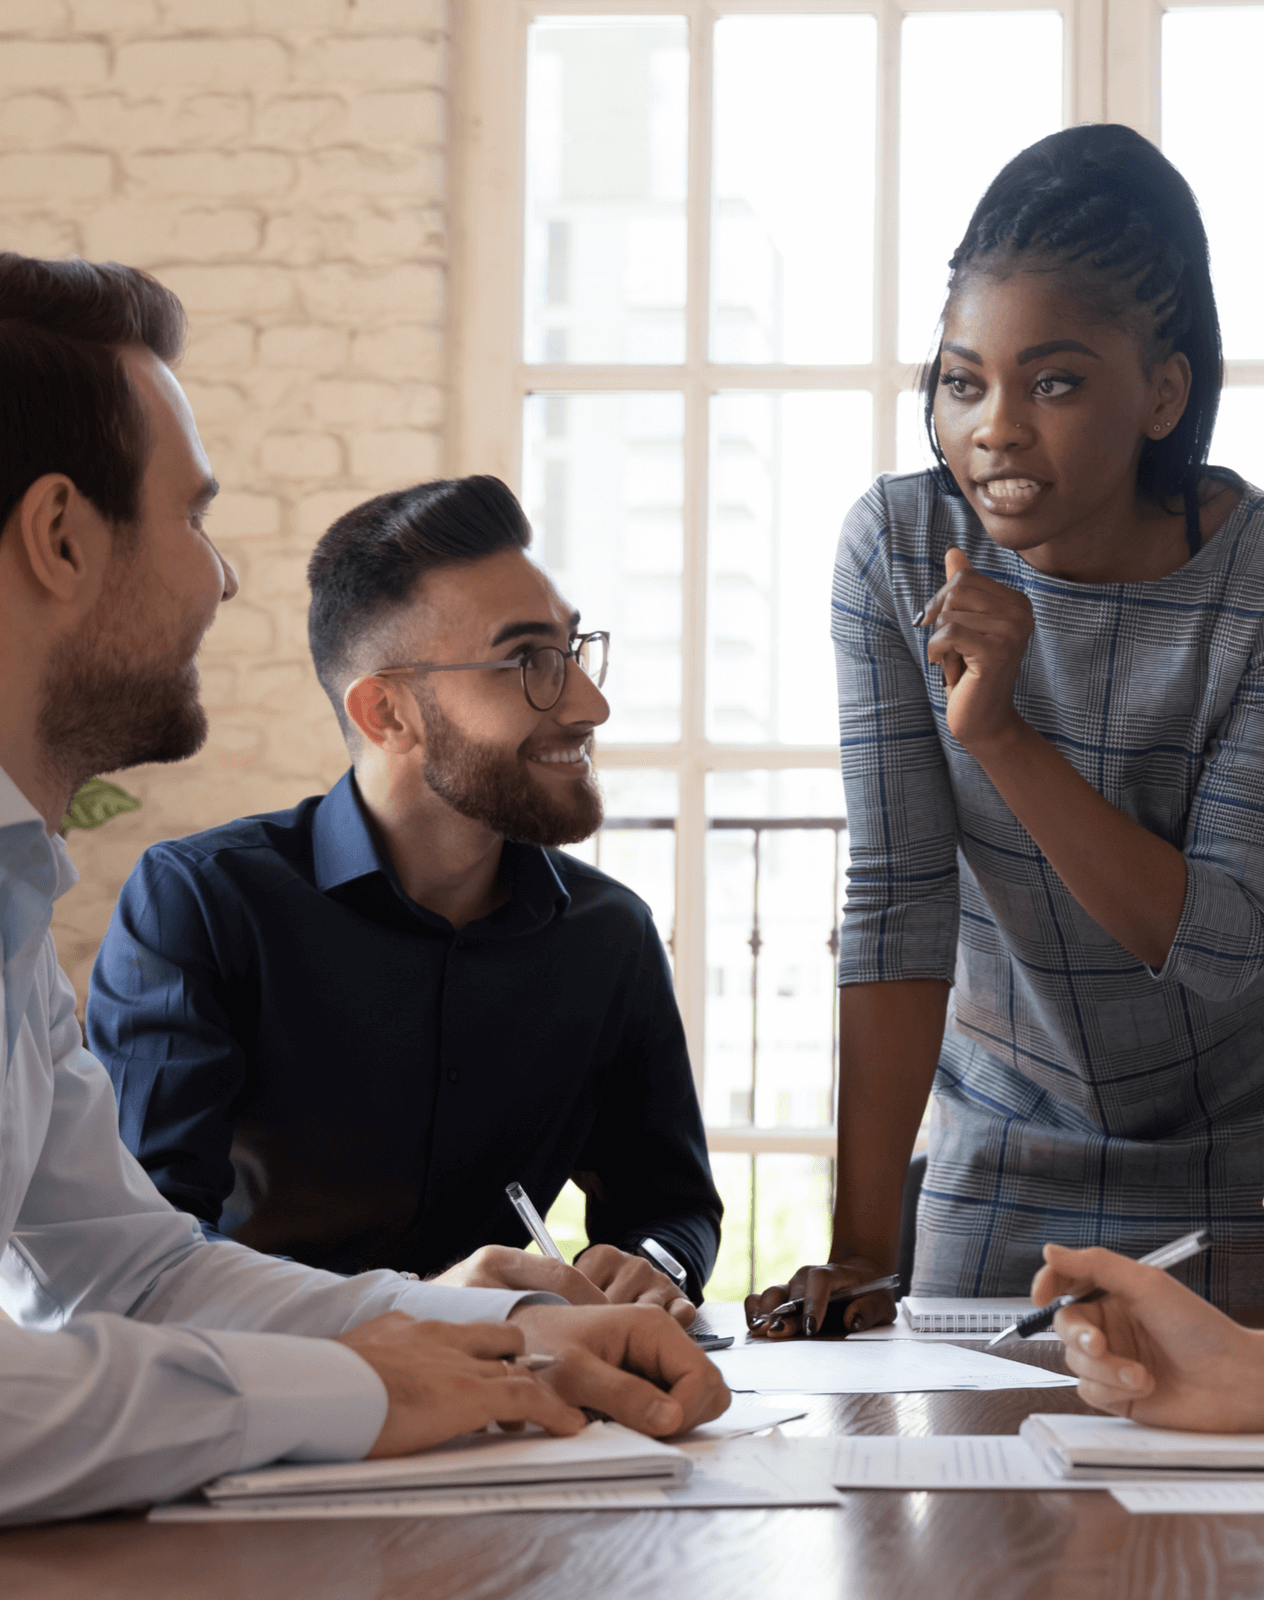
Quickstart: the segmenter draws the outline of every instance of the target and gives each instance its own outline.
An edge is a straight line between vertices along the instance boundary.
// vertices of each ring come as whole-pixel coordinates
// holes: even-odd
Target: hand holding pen
[[[775,1339],[800,1333],[810,1338],[821,1331],[829,1305],[845,1303],[844,1320],[845,1332],[852,1333],[893,1321],[895,1313],[893,1291],[898,1283],[897,1274],[883,1274],[881,1267],[864,1257],[850,1257],[845,1261],[800,1268],[787,1285],[774,1285],[759,1294],[748,1296],[744,1304],[748,1329],[751,1335]]]
[[[1264,1432],[1264,1335],[1239,1325],[1165,1272],[1103,1249],[1074,1250],[1051,1244],[1044,1247],[1045,1264],[1032,1283],[1032,1299],[1043,1302],[1090,1287],[1104,1291],[1101,1300],[1075,1303],[1056,1312],[1054,1329],[1064,1341],[1066,1364],[1080,1380],[1079,1395],[1093,1407],[1152,1426],[1216,1432]]]

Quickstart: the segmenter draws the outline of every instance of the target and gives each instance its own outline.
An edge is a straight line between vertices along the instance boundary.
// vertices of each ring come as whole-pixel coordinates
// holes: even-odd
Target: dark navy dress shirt
[[[431,1274],[487,1243],[526,1244],[526,1235],[503,1190],[518,1179],[543,1213],[572,1175],[586,1194],[588,1239],[630,1249],[649,1233],[685,1263],[696,1299],[715,1261],[721,1213],[666,958],[647,907],[628,888],[559,851],[506,842],[501,866],[508,902],[460,931],[407,898],[374,837],[350,772],[325,797],[149,848],[125,884],[93,973],[88,1008],[88,1041],[114,1080],[124,1141],[171,1202],[248,1245],[344,1273],[380,1266]]]

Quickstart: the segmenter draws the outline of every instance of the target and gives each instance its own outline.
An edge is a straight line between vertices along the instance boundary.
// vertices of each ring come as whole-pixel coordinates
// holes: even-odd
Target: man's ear
[[[343,703],[347,716],[368,743],[388,754],[406,754],[421,744],[418,709],[407,689],[395,679],[369,676],[355,680],[345,691]]]
[[[95,587],[110,553],[111,533],[105,520],[64,474],[47,474],[35,480],[24,493],[10,520],[11,530],[21,542],[34,582],[52,598],[69,602],[83,598],[88,587]]]

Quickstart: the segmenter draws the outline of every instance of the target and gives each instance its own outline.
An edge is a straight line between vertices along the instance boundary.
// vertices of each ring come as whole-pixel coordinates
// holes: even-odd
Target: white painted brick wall
[[[195,761],[121,776],[144,806],[95,833],[69,835],[84,882],[57,909],[58,948],[81,996],[119,887],[145,846],[250,812],[278,808],[328,787],[346,764],[335,721],[311,670],[305,641],[306,556],[331,519],[364,497],[439,472],[444,402],[446,0],[0,0],[0,247],[44,255],[118,259],[150,270],[183,297],[193,333],[181,374],[224,491],[212,516],[214,534],[241,574],[242,590],[209,635],[202,662],[211,739]]]

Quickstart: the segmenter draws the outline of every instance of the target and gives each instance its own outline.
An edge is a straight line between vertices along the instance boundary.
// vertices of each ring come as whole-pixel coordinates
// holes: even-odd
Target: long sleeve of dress
[[[1264,978],[1264,655],[1254,658],[1241,680],[1225,721],[1205,755],[1182,842],[1188,877],[1182,914],[1167,961],[1155,977],[1180,983],[1208,999],[1227,1000],[1242,994]]]
[[[839,984],[910,979],[952,979],[956,955],[959,901],[954,800],[933,711],[927,695],[919,641],[905,602],[891,586],[883,486],[880,481],[849,512],[840,538],[832,599],[832,628],[838,676],[842,766],[849,828],[850,862],[839,966]],[[928,597],[942,580],[942,570],[926,573],[925,588]]]

